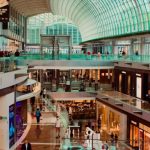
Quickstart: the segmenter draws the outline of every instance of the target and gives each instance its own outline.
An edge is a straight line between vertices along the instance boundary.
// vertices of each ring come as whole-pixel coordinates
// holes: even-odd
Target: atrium
[[[150,0],[0,0],[0,140],[0,150],[103,150],[150,150]]]

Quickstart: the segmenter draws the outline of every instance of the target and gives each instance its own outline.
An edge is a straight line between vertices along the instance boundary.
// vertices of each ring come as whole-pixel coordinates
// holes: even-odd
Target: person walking
[[[47,92],[46,88],[45,87],[43,90],[43,97],[45,100]]]
[[[97,121],[98,126],[98,130],[102,129],[101,128],[101,121],[100,116]]]
[[[30,143],[26,140],[25,141],[23,145],[22,144],[21,150],[32,150],[32,147]]]
[[[115,140],[115,136],[113,132],[112,132],[110,136],[111,140],[111,143],[114,144]]]
[[[78,124],[79,126],[79,130],[81,136],[82,130],[82,122],[83,121],[79,120]]]
[[[108,150],[109,148],[107,141],[106,142],[104,145],[105,150]]]
[[[116,143],[117,143],[118,139],[118,136],[115,132],[114,138]]]
[[[57,115],[56,122],[56,138],[59,138],[60,136],[60,130],[61,122],[60,124],[60,119]]]
[[[41,123],[40,122],[41,113],[39,108],[38,107],[35,114],[36,116],[37,123]]]

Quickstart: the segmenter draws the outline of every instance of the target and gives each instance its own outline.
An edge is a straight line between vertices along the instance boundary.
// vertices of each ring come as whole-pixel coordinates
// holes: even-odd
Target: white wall
[[[27,77],[26,78],[24,77],[15,79],[15,74],[22,74],[27,73],[27,68],[25,67],[23,68],[22,68],[18,70],[10,72],[5,73],[1,72],[0,75],[0,89],[6,88],[16,84],[25,80]]]
[[[7,118],[7,120],[0,120],[0,140],[1,138],[0,143],[0,150],[9,150],[9,106],[13,104],[14,102],[14,92],[9,94],[8,94],[4,96],[0,97],[0,116],[6,116]]]

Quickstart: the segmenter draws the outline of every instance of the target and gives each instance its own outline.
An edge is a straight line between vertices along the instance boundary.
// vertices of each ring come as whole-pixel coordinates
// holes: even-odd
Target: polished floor
[[[73,135],[70,139],[66,138],[65,134],[64,133],[64,128],[62,125],[61,129],[60,138],[56,138],[56,130],[55,126],[56,116],[56,112],[49,110],[48,111],[46,107],[43,112],[42,110],[42,116],[39,124],[36,123],[36,119],[33,115],[32,118],[32,122],[31,127],[26,137],[26,139],[30,142],[32,146],[32,150],[65,150],[63,144],[73,145],[77,145],[84,146],[85,139],[84,135],[85,133],[85,129],[88,122],[85,120],[82,121],[82,131],[83,132],[79,133],[79,130],[74,130],[74,134]],[[109,145],[109,148],[112,149],[112,144],[110,140],[110,136],[109,133],[105,132],[101,132],[101,141],[104,142],[107,140]],[[127,146],[124,142],[120,141],[117,141],[119,142],[113,144],[117,149],[118,150],[131,150],[131,148]],[[21,148],[21,143],[17,148],[17,150],[20,150]],[[78,120],[74,120],[74,124],[77,124],[75,123],[79,121]],[[95,130],[97,130],[97,124],[95,127]],[[68,143],[66,144],[65,142],[67,141]],[[86,148],[83,149],[87,150]],[[101,150],[101,148],[98,149]]]

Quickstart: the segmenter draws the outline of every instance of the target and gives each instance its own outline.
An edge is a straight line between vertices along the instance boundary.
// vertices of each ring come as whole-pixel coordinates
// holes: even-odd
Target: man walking
[[[32,150],[31,144],[26,140],[25,141],[23,145],[22,144],[21,150]]]

